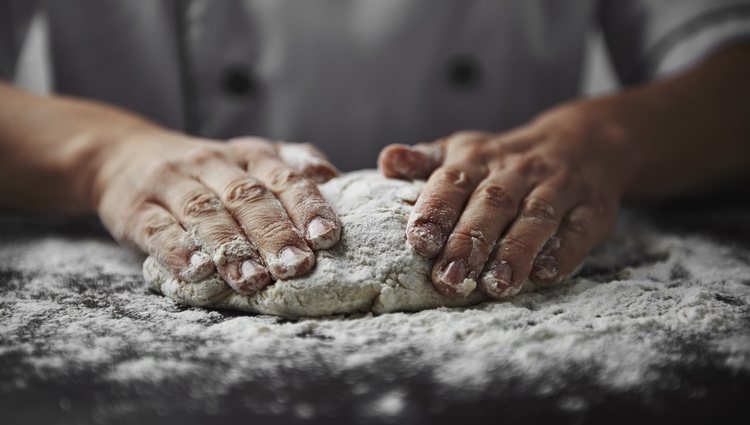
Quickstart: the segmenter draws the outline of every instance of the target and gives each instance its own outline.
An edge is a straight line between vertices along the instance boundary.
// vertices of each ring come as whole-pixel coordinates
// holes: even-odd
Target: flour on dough
[[[317,252],[317,265],[313,272],[303,277],[278,281],[253,296],[237,295],[217,274],[197,283],[186,283],[174,277],[151,258],[146,259],[143,268],[144,277],[153,289],[178,302],[190,305],[239,310],[249,312],[289,317],[320,316],[343,313],[364,312],[382,313],[397,311],[414,311],[442,306],[460,306],[474,304],[486,299],[477,289],[466,300],[452,300],[442,296],[434,290],[429,278],[431,261],[416,254],[405,240],[405,227],[409,214],[422,186],[422,182],[409,182],[385,178],[372,169],[345,174],[319,186],[321,192],[338,214],[343,225],[341,242],[330,250]]]

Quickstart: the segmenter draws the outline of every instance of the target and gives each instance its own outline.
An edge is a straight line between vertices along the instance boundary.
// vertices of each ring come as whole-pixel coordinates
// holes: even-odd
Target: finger
[[[481,281],[483,290],[490,296],[497,298],[503,298],[516,294],[521,288],[523,283],[529,276],[536,258],[549,239],[555,234],[564,215],[577,197],[572,185],[565,181],[558,179],[534,188],[523,202],[519,214],[499,242],[493,258],[486,266]],[[556,273],[557,263],[545,264],[551,273]]]
[[[240,168],[221,166],[217,164],[213,166],[205,165],[200,174],[200,181],[218,195],[220,200],[239,225],[244,233],[258,250],[272,276],[277,279],[286,279],[301,275],[309,271],[314,265],[314,255],[301,236],[280,203],[264,185]]]
[[[427,179],[432,172],[443,163],[444,153],[445,138],[433,143],[418,144],[413,146],[409,146],[400,144],[393,144],[386,147],[382,150],[379,156],[378,163],[379,168],[386,177],[394,178],[413,179]]]
[[[432,272],[432,280],[435,286],[443,295],[454,298],[465,298],[472,290],[499,237],[511,221],[516,217],[521,200],[526,196],[529,184],[516,173],[507,171],[492,174],[480,183],[472,195],[447,241],[443,252],[435,263]],[[474,285],[464,285],[465,279],[469,279]]]
[[[289,167],[273,156],[263,157],[256,156],[249,165],[255,177],[275,194],[276,198],[281,202],[287,213],[298,229],[303,229],[306,240],[310,247],[315,250],[331,248],[340,240],[341,224],[336,214],[323,197],[314,183],[299,172]]]
[[[314,249],[327,249],[335,245],[340,240],[341,225],[338,217],[319,192],[317,186],[294,170],[283,163],[278,157],[273,144],[258,138],[243,138],[234,140],[231,145],[235,156],[241,158],[241,163],[245,169],[252,170],[252,174],[271,189],[284,207],[288,215],[299,229],[303,230],[306,241]],[[313,146],[304,144],[300,146],[312,153],[318,152]],[[282,144],[282,146],[291,147],[293,144]]]
[[[338,175],[338,171],[317,148],[310,144],[286,143],[278,143],[278,155],[282,162],[289,167],[301,172],[306,178],[311,180],[316,183],[323,183]]]
[[[536,283],[550,278],[556,275],[559,271],[559,263],[552,253],[558,250],[561,245],[561,239],[555,234],[549,238],[535,258],[532,266],[532,270],[530,274],[530,279]]]
[[[453,228],[470,195],[483,177],[482,172],[475,166],[469,163],[455,163],[438,168],[430,177],[422,191],[408,220],[406,232],[407,240],[419,254],[429,258],[435,257],[441,250],[448,235]]]
[[[567,215],[561,224],[556,237],[557,243],[553,242],[549,247],[545,246],[542,260],[547,262],[554,261],[557,265],[557,273],[538,274],[533,281],[546,286],[557,284],[573,273],[593,247],[612,231],[616,223],[616,206],[593,203],[586,203],[573,208]],[[535,269],[539,261],[539,257],[535,263]]]
[[[125,233],[126,238],[131,240],[145,252],[152,256],[175,275],[187,282],[196,282],[208,276],[214,269],[214,265],[209,254],[201,251],[188,234],[168,211],[157,204],[150,202],[144,202],[135,207],[128,221],[130,223]]]
[[[154,195],[211,256],[221,277],[237,292],[244,295],[251,295],[269,284],[271,279],[259,256],[233,218],[225,209],[220,199],[213,191],[190,176],[174,170],[168,170],[160,173],[162,184],[155,190]],[[242,173],[235,165],[221,159],[217,152],[197,150],[188,155],[186,159],[192,172],[200,175],[205,167],[233,168]]]

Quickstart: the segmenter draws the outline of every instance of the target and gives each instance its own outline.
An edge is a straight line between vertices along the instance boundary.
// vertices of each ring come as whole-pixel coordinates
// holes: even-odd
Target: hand
[[[453,298],[464,298],[478,286],[489,296],[500,299],[516,294],[527,277],[541,285],[555,285],[575,270],[592,247],[608,233],[615,225],[620,192],[617,163],[620,144],[608,144],[598,136],[603,133],[589,126],[585,115],[572,106],[548,113],[526,126],[505,134],[461,132],[432,143],[413,146],[390,145],[381,152],[379,167],[386,176],[395,178],[428,179],[408,221],[406,239],[420,255],[436,259],[431,275],[434,286],[443,295]]]
[[[255,293],[275,279],[284,279],[306,274],[314,265],[314,250],[330,248],[338,242],[341,228],[338,218],[319,192],[315,184],[330,179],[338,172],[310,145],[273,143],[257,138],[244,138],[222,143],[190,138],[173,133],[157,132],[131,138],[110,153],[97,179],[95,203],[103,221],[118,241],[137,245],[182,279],[190,282],[202,279],[215,270],[238,293],[248,295]]]

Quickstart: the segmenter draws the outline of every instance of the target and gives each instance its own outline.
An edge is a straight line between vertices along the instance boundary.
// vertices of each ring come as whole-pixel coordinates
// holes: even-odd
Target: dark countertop
[[[230,359],[202,352],[217,339],[206,334],[206,328],[246,320],[242,314],[186,308],[144,290],[140,269],[141,257],[116,246],[96,223],[83,220],[25,219],[15,216],[0,216],[0,419],[1,423],[214,423],[225,422],[280,423],[506,423],[554,421],[558,423],[694,423],[698,422],[737,423],[750,416],[750,345],[738,344],[730,362],[728,354],[711,348],[704,331],[680,335],[663,349],[676,352],[678,361],[653,366],[649,373],[658,377],[623,388],[604,385],[586,365],[576,365],[536,378],[498,373],[476,393],[437,384],[431,369],[400,353],[368,362],[366,367],[336,368],[321,360],[320,367],[304,368],[280,358],[278,367],[255,370],[230,367],[228,362],[251,362],[255,359]],[[707,241],[738,267],[750,264],[750,207],[726,207],[697,211],[665,211],[648,216],[663,237],[690,245],[696,240]],[[750,275],[742,269],[732,287],[736,293],[716,291],[714,297],[732,310],[737,322],[720,329],[730,339],[749,338],[750,310]],[[288,337],[307,340],[311,351],[325,353],[334,342],[314,328],[307,332],[298,332]],[[272,328],[272,333],[302,325],[274,317],[247,318]],[[582,274],[603,283],[622,271],[588,267]],[[126,372],[137,375],[141,367],[148,373],[168,373],[164,376],[122,377]],[[188,372],[170,358],[194,359]],[[112,327],[102,335],[96,325],[103,316]],[[177,317],[187,320],[192,328],[170,327]],[[555,382],[553,391],[540,390],[549,382]],[[143,326],[143,336],[132,332],[135,326]],[[74,337],[90,331],[92,340]],[[679,272],[672,268],[673,279],[680,279]],[[84,351],[75,344],[91,344]],[[265,352],[276,352],[272,343]]]

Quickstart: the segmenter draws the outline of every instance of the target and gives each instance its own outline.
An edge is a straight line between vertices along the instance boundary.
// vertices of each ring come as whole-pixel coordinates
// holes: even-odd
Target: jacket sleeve
[[[18,59],[32,19],[37,10],[37,2],[33,0],[0,0],[0,79],[5,80],[11,80],[14,78]]]
[[[599,11],[599,21],[615,70],[623,84],[639,83],[671,74],[691,65],[721,46],[740,40],[750,40],[750,0],[601,0]]]

